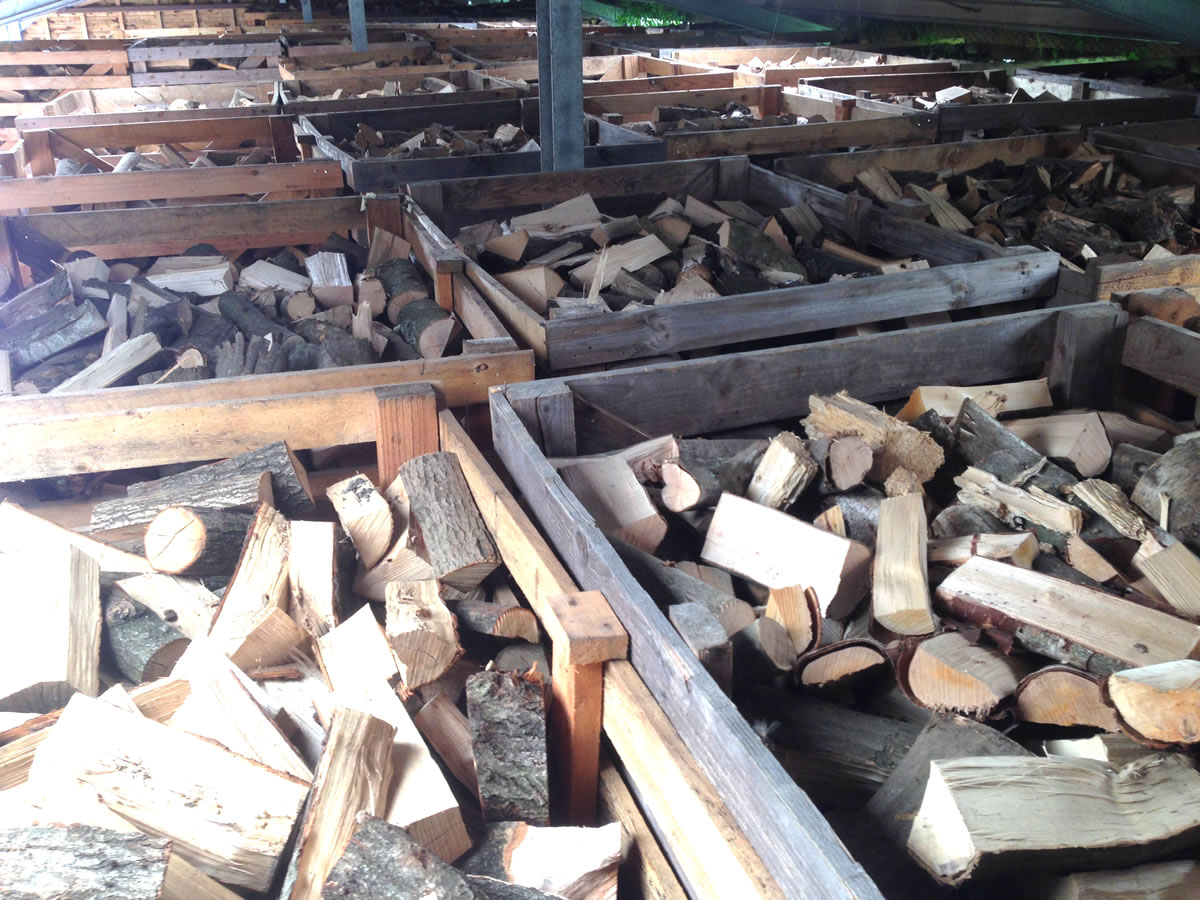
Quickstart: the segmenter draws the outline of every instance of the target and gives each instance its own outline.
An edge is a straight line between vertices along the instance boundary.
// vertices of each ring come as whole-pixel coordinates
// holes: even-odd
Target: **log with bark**
[[[547,734],[546,729],[547,697],[541,676],[486,670],[470,677],[466,686],[467,712],[471,727],[480,799],[485,819],[492,821],[520,820],[535,825],[546,825],[550,819]]]
[[[156,571],[172,574],[188,573],[192,578],[233,573],[253,517],[249,513],[220,509],[200,509],[181,506],[168,506],[147,525],[144,542],[147,559]]]
[[[616,822],[596,828],[574,827],[536,827],[530,823],[511,823],[490,824],[482,841],[461,863],[461,869],[470,876],[482,876],[542,891],[571,900],[615,900],[617,893],[617,871],[621,856],[622,827]]]

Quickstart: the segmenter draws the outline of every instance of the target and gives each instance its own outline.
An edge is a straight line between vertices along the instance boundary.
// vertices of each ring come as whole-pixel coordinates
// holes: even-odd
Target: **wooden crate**
[[[808,285],[636,310],[560,319],[545,319],[472,261],[464,262],[466,277],[487,300],[511,333],[551,369],[566,369],[757,340],[789,338],[835,328],[919,314],[957,310],[1043,297],[1054,292],[1059,258],[1054,252],[1007,257],[995,246],[872,208],[866,227],[871,243],[894,255],[927,258],[933,269],[816,285]],[[772,173],[740,157],[618,167],[582,173],[560,173],[410,184],[408,190],[434,222],[453,235],[462,224],[507,216],[537,204],[559,202],[588,191],[602,211],[645,212],[663,195],[691,194],[701,200],[736,199],[779,207],[805,201],[827,222],[841,228],[847,221],[845,196],[829,188]]]
[[[437,72],[407,74],[394,78],[371,77],[369,72],[358,74],[347,73],[348,77],[333,88],[327,83],[309,81],[304,77],[280,82],[278,94],[284,111],[296,114],[313,114],[347,112],[358,110],[401,109],[503,100],[515,100],[522,96],[521,91],[505,82],[474,78],[475,71],[460,67],[447,67]],[[456,89],[453,93],[418,93],[425,77],[434,77],[454,85]],[[401,92],[396,95],[357,97],[355,93],[381,92],[388,82],[394,82]],[[337,99],[318,99],[340,86],[344,95]]]
[[[1200,120],[1189,118],[1164,121],[1100,127],[1089,130],[1088,139],[1102,149],[1118,151],[1122,157],[1134,160],[1145,171],[1154,173],[1161,179],[1191,175],[1200,165]]]
[[[361,122],[377,129],[420,130],[435,123],[458,128],[494,130],[499,125],[508,123],[518,125],[535,138],[538,132],[537,102],[516,100],[425,107],[413,109],[392,109],[307,116],[301,116],[297,127],[301,133],[316,136],[319,153],[342,164],[349,186],[361,192],[386,192],[400,190],[407,183],[435,179],[537,172],[540,168],[540,154],[535,152],[489,154],[431,159],[365,159],[352,156],[335,145],[334,140],[351,138]],[[594,136],[585,150],[585,167],[651,162],[663,159],[663,143],[601,121],[594,124]]]
[[[693,91],[673,91],[637,94],[585,97],[585,112],[610,119],[615,115],[627,122],[653,120],[658,106],[720,107],[730,102],[738,102],[750,107],[759,117],[787,114],[802,116],[824,115],[831,121],[802,125],[767,125],[721,130],[678,129],[664,132],[657,137],[664,142],[667,159],[689,159],[728,155],[771,156],[786,152],[825,151],[875,145],[907,145],[933,142],[936,138],[935,120],[931,116],[903,113],[897,107],[882,113],[848,107],[843,121],[835,105],[787,93],[778,86],[752,86]]]
[[[649,90],[673,91],[731,87],[735,84],[733,73],[704,66],[659,59],[637,54],[617,54],[583,58],[584,97],[612,94],[642,93]],[[491,80],[523,86],[529,96],[537,96],[539,74],[537,62],[496,65],[467,73],[469,84],[482,87]]]
[[[652,436],[700,434],[804,416],[810,394],[830,394],[843,389],[867,402],[901,399],[919,384],[978,384],[1009,381],[1040,374],[1049,361],[1052,386],[1095,380],[1120,336],[1121,311],[1109,304],[1087,304],[885,334],[541,381],[510,387],[491,396],[495,448],[542,528],[581,587],[601,590],[630,635],[630,662],[717,789],[785,897],[881,897],[806,794],[794,782],[680,638],[664,614],[636,580],[548,459],[547,446],[559,457],[609,451]],[[1073,342],[1069,336],[1085,331],[1097,340]],[[1200,357],[1192,356],[1193,371],[1200,366]],[[687,884],[692,871],[679,873]]]
[[[953,61],[923,59],[918,57],[879,53],[826,45],[796,46],[677,48],[659,50],[660,57],[734,70],[756,59],[768,64],[759,73],[737,72],[738,84],[795,85],[803,78],[871,74],[877,75],[916,72],[948,72],[957,67]],[[770,65],[793,59],[804,60],[810,58],[831,60],[827,66],[796,66]]]
[[[3,441],[0,482],[41,476],[52,473],[102,471],[114,459],[133,460],[122,467],[214,458],[250,449],[257,437],[252,431],[240,434],[213,429],[202,404],[238,402],[253,419],[253,400],[268,395],[298,395],[412,381],[433,381],[449,407],[485,402],[489,387],[533,377],[532,355],[517,348],[504,328],[472,291],[461,292],[454,306],[469,338],[491,339],[484,352],[443,358],[183,383],[109,389],[89,394],[5,398],[0,401],[0,420],[27,428],[40,453],[29,454],[21,440]],[[436,285],[435,299],[450,308],[449,284],[457,263],[426,237],[427,230],[404,197],[373,198],[353,198],[35,215],[3,220],[8,272],[17,272],[19,261],[35,270],[47,269],[47,241],[69,250],[88,250],[105,259],[181,253],[194,243],[208,243],[233,256],[249,248],[323,242],[331,234],[380,227],[406,237],[414,246],[414,255]],[[289,440],[296,449],[363,441],[374,420],[321,411],[319,396],[311,407],[288,403]],[[185,429],[189,436],[183,447],[173,428]]]
[[[537,61],[538,55],[537,36],[528,36],[501,43],[484,42],[479,44],[468,40],[449,46],[448,52],[455,60],[471,63],[481,67],[525,60]],[[585,34],[582,41],[582,57],[591,57],[618,53],[616,49],[603,42],[590,40]]]
[[[86,90],[73,90],[48,103],[39,103],[33,109],[13,110],[15,127],[19,130],[30,130],[81,125],[120,124],[139,122],[160,122],[219,116],[223,118],[242,116],[271,115],[277,111],[273,102],[274,85],[266,84],[244,85],[194,85],[159,88]],[[201,104],[200,108],[168,109],[169,105],[177,99]],[[231,106],[235,91],[252,98],[248,106]],[[0,104],[0,116],[5,116],[8,106],[25,108],[28,104]]]
[[[1195,95],[1156,89],[1133,89],[1122,95],[1111,82],[1103,82],[1103,89],[1093,90],[1088,79],[1072,79],[1062,76],[1007,75],[1003,70],[980,70],[940,73],[934,72],[811,78],[803,79],[795,90],[803,95],[809,89],[831,91],[848,100],[857,98],[858,92],[879,93],[910,93],[933,92],[947,88],[989,84],[1005,91],[1025,90],[1036,96],[1046,89],[1057,96],[1068,95],[1064,101],[951,105],[938,108],[938,131],[943,140],[959,140],[963,132],[983,130],[988,137],[1006,136],[1022,128],[1061,130],[1069,126],[1080,127],[1109,123],[1155,121],[1191,115],[1195,109]]]

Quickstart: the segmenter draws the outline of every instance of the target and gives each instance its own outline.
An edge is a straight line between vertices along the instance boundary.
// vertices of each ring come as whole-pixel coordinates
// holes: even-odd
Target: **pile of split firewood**
[[[956,85],[934,91],[926,91],[919,93],[901,93],[862,91],[858,94],[865,99],[879,101],[923,111],[934,110],[942,106],[977,104],[981,105],[1035,102],[1061,102],[1058,97],[1046,90],[1035,96],[1020,88],[1010,92],[1000,90],[984,82],[982,74],[977,83]]]
[[[295,99],[304,101],[317,100],[337,100],[345,98],[393,97],[403,94],[452,93],[459,91],[457,86],[447,80],[431,76],[425,76],[417,87],[404,92],[399,83],[394,81],[385,81],[382,88],[358,92],[347,92],[342,88],[338,88],[328,94],[296,97]],[[296,74],[303,76],[302,72]]]
[[[660,438],[600,456],[555,459],[553,463],[649,594],[662,605],[683,640],[836,826],[858,859],[896,896],[936,897],[938,889],[904,856],[903,849],[940,885],[953,886],[1014,874],[1112,869],[1169,857],[1200,842],[1200,777],[1190,760],[1200,736],[1200,439],[1179,441],[1115,412],[1055,412],[1044,380],[971,388],[921,386],[894,416],[844,394],[809,397],[810,413],[793,431],[763,427],[707,439]],[[1200,869],[1185,866],[1194,890]]]
[[[827,121],[821,116],[806,117],[790,114],[755,117],[751,108],[731,100],[726,106],[710,108],[683,106],[665,106],[655,107],[652,121],[633,121],[624,123],[628,129],[652,136],[656,136],[679,131],[711,131],[786,125],[815,124]]]
[[[830,56],[814,57],[810,55],[800,59],[798,50],[786,58],[773,61],[770,57],[763,59],[756,56],[747,62],[738,65],[737,71],[750,74],[759,74],[769,69],[845,67],[851,66],[862,67],[867,71],[871,67],[885,63],[886,56],[879,55],[866,59],[847,62]],[[869,74],[865,70],[863,74]]]
[[[426,278],[410,257],[411,247],[401,237],[376,229],[370,250],[336,234],[310,254],[296,247],[250,253],[237,264],[209,245],[197,245],[182,255],[109,264],[94,256],[79,256],[58,266],[54,275],[0,306],[0,350],[7,351],[13,389],[18,394],[76,392],[132,383],[145,384],[314,369],[446,355],[455,352],[461,325],[432,299]]]
[[[550,318],[595,314],[768,290],[778,287],[928,267],[926,260],[881,260],[851,248],[849,239],[818,217],[809,205],[801,203],[765,214],[742,201],[715,200],[711,205],[687,194],[681,201],[668,198],[642,216],[611,217],[600,213],[590,195],[584,194],[543,211],[513,217],[504,224],[491,220],[461,228],[454,243],[490,271],[501,284],[539,313]]]
[[[476,130],[464,130],[435,123],[418,132],[377,130],[365,123],[359,123],[357,131],[352,140],[338,143],[340,148],[363,158],[381,158],[418,159],[502,153],[535,151],[540,149],[540,145],[518,126],[507,123],[500,125],[491,132]]]
[[[158,898],[287,897],[615,898],[622,828],[551,827],[547,739],[548,665],[538,621],[509,581],[455,454],[440,452],[410,458],[381,492],[363,475],[351,476],[314,499],[305,470],[283,442],[233,458],[130,486],[127,495],[95,504],[90,534],[67,531],[10,502],[0,503],[0,584],[8,613],[0,642],[0,893],[24,897],[118,897]],[[133,530],[135,550],[117,539]]]
[[[1073,264],[1084,265],[1090,258],[1121,256],[1132,260],[1192,252],[1196,247],[1195,186],[1146,188],[1134,174],[1124,171],[1113,156],[1084,143],[1066,158],[1034,158],[1012,169],[999,160],[967,173],[890,172],[879,165],[867,167],[856,176],[856,189],[887,207],[908,214],[929,216],[943,228],[1007,246],[1033,244],[1056,251]]]

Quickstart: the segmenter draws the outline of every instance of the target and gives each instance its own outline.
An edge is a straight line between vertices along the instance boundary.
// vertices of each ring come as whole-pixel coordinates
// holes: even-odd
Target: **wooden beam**
[[[426,382],[377,388],[375,392],[375,437],[377,452],[379,481],[386,487],[394,481],[403,463],[417,456],[435,452],[439,449],[437,410],[437,395],[432,385]]]
[[[1200,396],[1200,334],[1152,318],[1144,317],[1130,324],[1125,334],[1125,343],[1121,361],[1123,365],[1166,382],[1195,396]]]
[[[780,153],[822,151],[875,144],[932,143],[936,135],[933,117],[914,115],[805,125],[792,125],[695,132],[684,131],[668,132],[662,136],[666,144],[667,159],[674,160],[739,154],[756,155],[772,155]]]
[[[212,115],[174,121],[85,125],[73,127],[53,127],[53,133],[84,148],[115,148],[148,144],[205,142],[212,149],[236,148],[251,140],[258,146],[271,146],[270,119],[265,116],[248,116],[226,117],[220,110],[204,110]]]

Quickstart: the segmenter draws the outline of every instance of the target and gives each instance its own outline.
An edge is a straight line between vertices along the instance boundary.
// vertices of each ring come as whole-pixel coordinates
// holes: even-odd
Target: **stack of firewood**
[[[767,426],[707,439],[662,437],[609,454],[552,461],[645,589],[662,606],[685,644],[751,720],[782,763],[823,809],[868,870],[885,883],[908,866],[898,896],[931,897],[935,890],[901,850],[944,886],[1035,870],[1063,873],[1153,861],[1200,842],[1200,778],[1189,760],[1200,736],[1200,440],[1181,440],[1115,412],[1055,412],[1044,380],[978,387],[921,386],[894,416],[844,394],[809,397],[810,415],[788,430]]]
[[[754,116],[750,108],[735,101],[731,101],[723,107],[709,108],[685,106],[661,106],[655,108],[652,120],[643,122],[632,122],[624,123],[628,128],[648,135],[657,136],[676,131],[709,131],[787,125],[818,123],[826,121],[822,116],[807,117],[790,114],[784,114],[761,117]]]
[[[494,274],[505,287],[538,312],[551,318],[601,313],[760,291],[786,286],[927,267],[925,260],[878,259],[853,248],[850,240],[803,203],[764,213],[741,201],[716,200],[710,205],[691,195],[665,200],[641,216],[612,217],[601,214],[589,194],[584,194],[549,209],[515,217],[503,224],[490,220],[460,229],[455,244]]]
[[[347,98],[393,97],[403,94],[451,93],[459,91],[458,87],[451,82],[434,76],[425,76],[417,87],[404,92],[399,83],[394,81],[385,81],[382,88],[358,92],[347,92],[342,88],[338,88],[330,93],[321,95],[297,97],[296,100],[336,100]]]
[[[254,896],[419,898],[423,897],[615,898],[622,827],[554,828],[549,807],[546,658],[539,623],[509,580],[454,453],[435,452],[409,459],[383,491],[358,474],[313,497],[305,470],[281,442],[235,458],[131,486],[127,496],[96,504],[90,536],[66,531],[9,502],[0,504],[0,581],[8,615],[0,640],[4,661],[0,682],[0,882],[13,896],[114,896],[115,885],[136,881],[140,889],[120,896],[177,898]],[[137,529],[137,553],[101,539]],[[335,515],[319,518],[325,499]]]
[[[739,64],[736,71],[751,74],[759,74],[768,69],[844,67],[851,66],[862,67],[866,70],[873,66],[884,64],[886,57],[882,54],[867,59],[857,60],[851,63],[828,56],[816,57],[809,55],[800,59],[798,50],[785,59],[773,60],[769,57],[765,59],[756,56],[746,63]],[[863,74],[869,74],[865,70]]]
[[[7,350],[15,393],[82,391],[132,383],[147,384],[312,369],[441,356],[456,352],[459,322],[432,299],[427,279],[410,257],[411,247],[401,238],[377,228],[369,250],[336,234],[310,253],[296,247],[250,253],[235,264],[210,245],[197,245],[182,255],[109,264],[92,255],[77,256],[54,269],[55,274],[0,306],[0,350]]]
[[[891,209],[905,208],[897,201],[908,200],[912,216],[925,215],[942,227],[1007,246],[1033,244],[1056,251],[1076,265],[1085,265],[1090,258],[1120,256],[1133,260],[1192,252],[1196,247],[1195,185],[1147,188],[1133,175],[1123,169],[1113,156],[1084,143],[1066,158],[1031,158],[1023,166],[1011,169],[999,160],[975,170],[957,173],[891,172],[880,166],[869,166],[856,176],[854,188]]]
[[[537,151],[540,145],[518,126],[507,123],[500,125],[491,132],[475,130],[464,130],[435,123],[416,133],[389,130],[379,131],[364,123],[359,123],[357,131],[352,140],[340,142],[340,148],[366,158],[420,159],[502,153]]]

